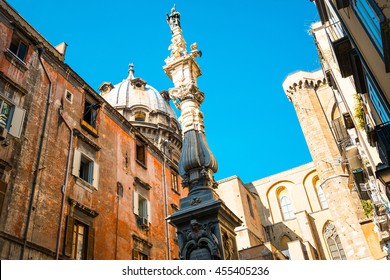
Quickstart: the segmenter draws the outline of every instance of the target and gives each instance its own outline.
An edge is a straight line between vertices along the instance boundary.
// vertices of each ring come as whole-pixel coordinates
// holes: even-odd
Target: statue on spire
[[[177,27],[181,28],[180,23],[180,13],[176,11],[176,4],[174,4],[173,8],[171,9],[171,13],[169,16],[167,12],[167,21],[169,25],[172,32],[175,27]]]

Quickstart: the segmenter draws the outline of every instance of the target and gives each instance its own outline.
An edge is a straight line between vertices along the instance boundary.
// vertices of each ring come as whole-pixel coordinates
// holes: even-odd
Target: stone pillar
[[[179,245],[180,259],[187,260],[206,259],[238,259],[238,255],[234,229],[242,223],[226,206],[219,198],[214,189],[218,187],[213,175],[218,169],[217,162],[207,143],[204,129],[203,116],[200,107],[204,99],[204,93],[199,90],[197,83],[197,79],[201,74],[200,68],[195,59],[202,54],[197,48],[196,42],[191,45],[191,53],[187,52],[186,43],[183,37],[180,22],[180,15],[176,10],[174,5],[170,15],[167,15],[167,20],[172,32],[172,42],[169,48],[171,52],[164,67],[165,72],[174,83],[174,87],[169,90],[169,96],[181,114],[179,121],[182,127],[183,139],[182,151],[179,163],[179,173],[182,178],[182,185],[189,188],[189,195],[180,201],[180,210],[168,217],[169,222],[177,228]]]
[[[347,259],[368,259],[372,258],[371,254],[357,217],[357,209],[354,202],[352,194],[348,186],[349,182],[349,175],[345,174],[340,164],[335,164],[335,159],[341,158],[338,148],[318,97],[332,90],[327,84],[320,70],[314,73],[298,72],[288,77],[283,84],[283,86],[289,99],[293,104],[312,157],[316,167],[318,174],[333,220],[332,222],[335,226],[345,252]]]

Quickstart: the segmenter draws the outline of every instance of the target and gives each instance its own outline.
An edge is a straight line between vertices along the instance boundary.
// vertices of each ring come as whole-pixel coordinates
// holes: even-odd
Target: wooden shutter
[[[348,7],[350,4],[350,0],[336,0],[336,6],[338,10],[344,8]]]
[[[93,260],[94,258],[94,243],[95,229],[90,226],[88,229],[88,233],[87,250],[87,260]]]
[[[133,212],[137,215],[139,215],[139,196],[137,192],[135,191],[133,191]]]
[[[99,184],[99,165],[95,162],[93,162],[93,174],[92,183],[95,189],[98,190]]]
[[[17,107],[14,107],[12,119],[9,131],[9,133],[15,137],[20,138],[21,133],[22,131],[25,114],[25,110],[21,108]]]
[[[362,64],[359,56],[356,50],[354,49],[350,53],[351,59],[352,73],[355,85],[356,91],[358,93],[359,93],[363,94],[367,92],[366,80],[365,77]]]
[[[348,37],[346,36],[332,42],[332,47],[334,51],[340,70],[341,74],[342,77],[345,78],[351,75],[352,75],[352,67],[351,62],[350,53],[352,49],[352,46]]]
[[[67,222],[65,238],[64,254],[69,257],[72,255],[72,244],[73,240],[74,222],[75,222],[74,218],[69,215],[68,214],[67,221]]]
[[[81,153],[76,149],[74,149],[74,156],[73,161],[72,174],[77,177],[81,176],[80,175],[80,169],[81,157]]]

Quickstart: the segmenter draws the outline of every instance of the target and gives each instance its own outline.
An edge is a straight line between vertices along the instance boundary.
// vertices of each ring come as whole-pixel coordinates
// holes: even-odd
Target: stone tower
[[[179,120],[182,126],[183,138],[183,145],[179,165],[179,172],[182,178],[182,185],[189,188],[189,195],[180,201],[180,210],[169,217],[169,221],[176,226],[177,230],[179,243],[180,259],[188,260],[199,259],[238,259],[234,230],[241,222],[226,206],[219,198],[214,190],[217,186],[213,176],[218,167],[217,162],[207,143],[204,129],[203,116],[200,107],[204,99],[204,93],[199,90],[196,79],[201,75],[201,70],[195,59],[201,55],[196,43],[191,45],[191,52],[187,52],[186,43],[183,37],[180,22],[180,15],[176,10],[174,5],[169,16],[167,13],[167,20],[172,32],[172,38],[170,48],[171,52],[166,61],[164,69],[169,78],[173,81],[174,87],[169,90],[169,95],[175,105],[181,112]]]
[[[300,71],[287,77],[283,85],[283,87],[289,99],[293,104],[312,157],[316,167],[322,188],[326,198],[333,221],[331,221],[340,238],[347,259],[371,259],[372,257],[360,224],[357,214],[358,210],[355,198],[349,186],[350,182],[349,175],[343,170],[342,166],[336,159],[340,159],[340,153],[325,113],[326,110],[320,101],[324,96],[328,96],[327,101],[332,100],[333,95],[332,90],[327,84],[321,71],[310,73]],[[324,229],[324,236],[328,233]]]

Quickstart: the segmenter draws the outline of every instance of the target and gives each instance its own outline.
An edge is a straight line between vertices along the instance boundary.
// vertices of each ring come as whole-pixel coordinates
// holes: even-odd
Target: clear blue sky
[[[292,168],[312,161],[293,107],[284,94],[282,84],[286,76],[298,70],[313,71],[319,69],[319,60],[312,37],[308,33],[311,24],[319,19],[314,4],[308,0],[286,0],[272,1],[250,0],[235,1],[230,0],[71,0],[56,2],[45,0],[8,0],[10,4],[39,32],[52,44],[56,45],[64,41],[68,44],[65,62],[96,90],[102,82],[108,81],[116,84],[126,78],[129,63],[135,63],[135,76],[141,77],[159,91],[171,88],[173,84],[163,71],[164,60],[169,54],[171,33],[166,21],[166,16],[175,2],[181,15],[181,24],[187,45],[197,42],[203,56],[197,59],[203,74],[198,81],[199,87],[207,97],[201,108],[205,115],[206,134],[209,144],[219,163],[219,171],[214,175],[217,180],[237,174],[245,183]]]

